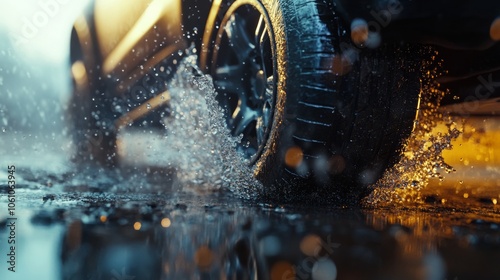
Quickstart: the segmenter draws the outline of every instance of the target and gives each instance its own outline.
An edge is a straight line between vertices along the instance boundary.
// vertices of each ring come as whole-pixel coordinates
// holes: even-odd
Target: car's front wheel
[[[405,138],[410,134],[417,107],[420,85],[419,65],[420,57],[407,46],[386,44],[374,50],[359,48],[352,43],[349,26],[337,15],[331,3],[324,1],[237,0],[226,5],[214,5],[212,13],[217,16],[209,17],[203,42],[204,48],[200,65],[212,75],[220,104],[225,110],[228,127],[235,136],[243,135],[239,148],[254,166],[255,174],[264,184],[263,196],[274,201],[319,201],[335,203],[355,202],[366,193],[368,185],[379,179],[383,171],[394,162]]]

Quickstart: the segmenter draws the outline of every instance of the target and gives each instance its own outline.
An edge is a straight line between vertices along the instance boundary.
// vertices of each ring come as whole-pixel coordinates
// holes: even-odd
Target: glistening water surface
[[[430,162],[422,162],[420,167],[410,158],[399,163],[405,168],[388,173],[381,185],[375,187],[376,200],[372,195],[361,208],[343,208],[262,204],[252,199],[253,189],[262,187],[252,179],[243,159],[232,151],[236,140],[229,136],[213,98],[213,88],[208,77],[193,75],[193,61],[191,56],[183,62],[170,86],[172,116],[165,120],[165,129],[126,127],[120,135],[120,154],[124,165],[119,169],[107,170],[92,166],[73,165],[70,161],[72,143],[64,133],[47,135],[19,132],[3,133],[1,138],[0,177],[0,279],[293,279],[498,279],[500,275],[500,212],[497,204],[496,175],[486,181],[467,181],[456,188],[457,176],[469,178],[470,168],[464,174],[446,173],[442,164],[432,165],[438,159],[442,149],[454,141],[467,141],[452,132],[461,122],[444,119],[438,147],[418,142],[422,153]],[[14,209],[8,210],[8,166],[15,166],[16,200]],[[416,174],[437,175],[429,184],[406,179],[411,167]],[[493,175],[495,166],[475,163],[476,168]],[[488,126],[484,133],[496,133],[498,127]],[[478,135],[481,140],[490,137]]]

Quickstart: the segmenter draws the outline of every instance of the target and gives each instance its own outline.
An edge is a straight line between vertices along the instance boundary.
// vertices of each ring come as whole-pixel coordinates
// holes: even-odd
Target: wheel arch
[[[91,1],[84,11],[75,21],[71,31],[70,44],[70,56],[69,58],[70,66],[76,62],[81,61],[85,67],[88,74],[93,76],[88,78],[97,78],[98,73],[94,69],[103,62],[97,46],[97,39],[94,21],[93,8],[94,10],[95,1]]]

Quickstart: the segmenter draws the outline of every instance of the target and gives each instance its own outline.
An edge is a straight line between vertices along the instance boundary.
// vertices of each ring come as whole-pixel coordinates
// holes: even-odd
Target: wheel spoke
[[[266,85],[265,84],[265,75],[264,71],[260,69],[253,78],[252,83],[253,87],[251,91],[251,95],[250,97],[251,101],[255,104],[256,104],[262,101]]]
[[[240,97],[245,88],[243,84],[242,78],[244,75],[244,68],[240,65],[225,65],[216,69],[215,76],[215,85],[217,90],[221,90],[225,92],[228,92],[236,94]]]
[[[274,76],[272,75],[267,78],[267,79],[265,95],[265,101],[269,101],[271,102],[273,98],[274,94],[274,86],[275,88],[274,81]]]
[[[261,15],[255,31],[255,36],[254,41],[258,49],[259,49],[262,55],[262,52],[265,48],[265,44],[266,44],[269,38],[269,36],[267,28],[264,19],[265,18]]]
[[[225,28],[225,31],[229,40],[229,45],[232,49],[234,53],[237,57],[240,63],[245,62],[249,56],[251,52],[255,47],[252,43],[245,29],[245,19],[238,14],[234,14],[229,21]]]
[[[165,91],[160,94],[148,100],[142,104],[136,107],[132,110],[126,113],[115,121],[115,128],[119,129],[144,117],[158,108],[170,102],[171,99],[169,91]]]
[[[264,99],[262,107],[262,112],[257,123],[257,137],[258,145],[264,144],[265,140],[265,135],[268,129],[268,124],[271,122],[273,110],[272,111],[273,101],[274,85],[273,80],[274,82],[273,76],[270,76],[267,80],[267,87],[266,87]]]
[[[260,62],[262,66],[261,69],[267,74],[269,69],[267,69],[266,65],[266,61],[263,61],[267,58],[268,52],[267,54],[268,51],[266,47],[269,43],[269,36],[267,28],[264,19],[265,18],[261,15],[255,31],[255,38],[254,38],[257,50],[258,53],[262,61]]]
[[[259,146],[264,143],[265,139],[265,135],[266,129],[264,117],[259,117],[257,120],[256,128],[257,134],[257,145]]]
[[[263,106],[262,118],[263,124],[262,129],[263,127],[263,132],[265,132],[267,128],[267,124],[270,122],[272,115],[272,104],[269,102],[265,102]]]
[[[243,91],[242,90],[242,87],[232,81],[226,80],[217,80],[214,82],[216,90],[221,91],[225,93],[235,94],[238,95],[238,99],[239,97],[239,92]]]
[[[256,120],[257,115],[255,111],[252,110],[243,103],[240,103],[239,105],[234,112],[232,116],[231,122],[231,126],[234,137],[235,136],[239,135],[245,132],[245,131],[254,120]]]
[[[267,78],[267,83],[265,93],[262,110],[262,114],[257,123],[257,140],[259,145],[264,144],[265,140],[265,135],[268,129],[268,124],[271,122],[273,110],[272,109],[273,104],[274,86],[274,78],[275,77],[271,76]]]
[[[267,141],[273,118],[276,83],[274,67],[277,59],[273,56],[272,37],[266,16],[241,1],[244,4],[234,3],[242,8],[230,9],[231,13],[226,15],[222,26],[217,35],[219,39],[217,43],[219,47],[215,49],[215,67],[211,68],[215,86],[218,91],[218,101],[226,110],[226,120],[233,136],[243,135],[239,148],[249,158],[256,161],[258,153],[262,152]]]

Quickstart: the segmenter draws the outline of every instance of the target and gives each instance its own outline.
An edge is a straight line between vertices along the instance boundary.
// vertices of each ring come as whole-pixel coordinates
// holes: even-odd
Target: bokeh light
[[[303,153],[300,147],[294,146],[290,148],[286,151],[285,158],[285,164],[289,167],[293,168],[297,168],[302,162],[303,158]]]
[[[490,27],[490,36],[492,40],[499,41],[500,39],[500,17],[498,18],[496,18],[492,23]]]
[[[321,245],[322,241],[320,237],[315,234],[309,234],[304,237],[301,241],[300,245],[300,249],[302,253],[308,256],[316,256],[321,248]]]
[[[135,222],[133,226],[135,230],[138,230],[136,231],[140,230],[142,226],[140,222]]]
[[[284,261],[279,261],[272,266],[270,273],[270,279],[273,280],[281,280],[286,279],[288,280],[295,279],[295,275],[296,275],[294,267],[288,262]]]
[[[168,218],[163,218],[161,221],[161,225],[163,228],[167,228],[171,226],[171,220]]]
[[[196,252],[194,258],[195,263],[200,269],[205,270],[209,269],[213,262],[215,258],[214,253],[206,246],[201,246]]]

